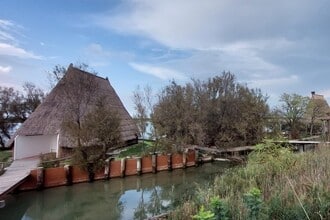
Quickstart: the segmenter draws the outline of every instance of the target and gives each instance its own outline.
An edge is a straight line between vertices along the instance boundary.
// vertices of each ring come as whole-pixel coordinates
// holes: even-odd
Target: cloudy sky
[[[55,1],[37,0],[0,0],[0,85],[18,88],[26,81],[31,81],[45,89],[49,88],[46,74],[57,64],[67,66],[71,63],[86,63],[101,76],[108,78],[130,112],[133,113],[132,92],[138,85],[142,86],[149,85],[156,91],[173,79],[182,84],[192,78],[205,79],[225,71],[230,71],[235,74],[238,81],[247,85],[251,88],[260,88],[269,98],[270,105],[277,105],[279,95],[285,92],[308,96],[312,90],[324,95],[330,100],[330,0],[279,0],[275,1],[255,0],[162,0],[125,0],[121,1],[99,0],[59,0]]]

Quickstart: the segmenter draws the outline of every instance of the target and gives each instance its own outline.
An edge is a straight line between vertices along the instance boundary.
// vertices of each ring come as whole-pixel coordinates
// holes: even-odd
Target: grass
[[[216,178],[212,186],[208,189],[202,189],[198,198],[188,201],[173,212],[172,219],[188,219],[195,215],[202,205],[208,210],[212,210],[211,205],[212,198],[217,197],[228,207],[229,219],[250,219],[251,207],[261,206],[257,214],[259,219],[281,219],[285,220],[296,219],[330,219],[330,146],[322,146],[313,152],[308,152],[301,154],[295,154],[286,149],[271,143],[257,146],[257,150],[250,154],[246,166],[242,167],[237,167],[229,170],[223,175]],[[252,189],[256,189],[260,190],[260,204],[254,203],[247,204],[245,197]]]
[[[7,162],[12,156],[12,151],[8,150],[4,150],[2,151],[1,149],[0,154],[0,162]]]
[[[145,141],[137,144],[133,145],[129,147],[125,150],[119,153],[118,157],[121,158],[133,156],[143,156],[149,153],[153,145],[153,142],[149,141]]]

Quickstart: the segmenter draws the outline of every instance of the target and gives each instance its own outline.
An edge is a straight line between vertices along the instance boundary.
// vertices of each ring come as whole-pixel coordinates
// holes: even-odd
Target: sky
[[[32,82],[45,90],[49,89],[48,73],[57,65],[67,66],[71,63],[85,63],[100,76],[107,77],[130,113],[135,112],[131,94],[138,86],[143,87],[150,84],[155,94],[173,79],[182,84],[189,81],[193,78],[203,80],[220,74],[224,71],[229,71],[235,74],[237,81],[246,85],[250,88],[258,88],[269,97],[269,105],[274,106],[278,105],[280,95],[284,93],[297,93],[304,96],[310,96],[311,90],[323,95],[330,101],[330,0],[279,0],[275,1],[257,0],[126,0],[119,1],[103,0],[0,0],[0,85],[20,89],[25,81]]]

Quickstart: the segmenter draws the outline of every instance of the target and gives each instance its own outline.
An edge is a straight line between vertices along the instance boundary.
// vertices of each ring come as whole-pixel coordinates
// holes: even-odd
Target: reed
[[[227,204],[229,213],[232,219],[249,219],[250,207],[245,205],[244,197],[250,190],[255,188],[260,190],[262,203],[260,206],[260,219],[330,219],[330,147],[325,144],[321,144],[315,151],[299,154],[295,154],[288,149],[269,142],[268,142],[257,147],[256,151],[250,154],[246,165],[242,167],[237,167],[230,169],[223,175],[216,177],[213,185],[203,190],[199,190],[198,197],[203,197],[197,200],[189,201],[182,206],[185,207],[185,211],[192,211],[184,216],[195,216],[202,204],[206,210],[211,210],[211,200],[215,195]],[[178,212],[174,211],[177,217]],[[181,207],[178,210],[182,211]]]

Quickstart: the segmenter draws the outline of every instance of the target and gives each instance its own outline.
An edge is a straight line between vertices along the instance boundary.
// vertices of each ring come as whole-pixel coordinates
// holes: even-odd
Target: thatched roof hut
[[[123,141],[127,143],[136,140],[137,128],[135,124],[108,80],[81,70],[72,66],[72,63],[63,77],[44,100],[21,126],[7,144],[10,146],[15,142],[14,149],[16,151],[23,149],[23,151],[31,151],[35,153],[46,153],[43,151],[55,151],[59,155],[60,148],[69,148],[74,147],[72,140],[63,130],[63,122],[69,118],[77,121],[77,117],[82,117],[92,110],[100,99],[105,103],[108,108],[118,112],[121,119],[121,133]],[[17,137],[24,137],[29,141],[24,141],[26,146],[21,143],[17,147]],[[52,145],[45,148],[39,147],[34,151],[35,140],[43,145]],[[30,137],[34,137],[33,141]],[[39,140],[35,139],[39,136]],[[27,156],[31,156],[30,152]],[[22,157],[18,155],[16,158]]]

